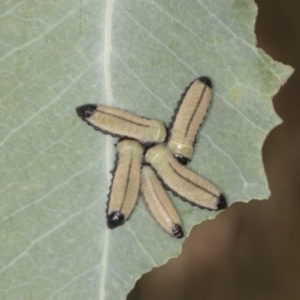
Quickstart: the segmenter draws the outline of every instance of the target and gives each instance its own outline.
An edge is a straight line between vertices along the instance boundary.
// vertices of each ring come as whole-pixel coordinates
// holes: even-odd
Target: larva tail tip
[[[93,104],[87,104],[80,106],[76,108],[76,111],[79,117],[81,117],[83,119],[87,118],[94,114],[97,108],[97,105]]]
[[[107,215],[107,226],[111,229],[113,229],[119,226],[124,224],[125,220],[125,219],[124,215],[120,212],[112,212],[111,214]]]
[[[217,209],[218,210],[222,210],[227,208],[228,206],[227,201],[224,195],[222,194],[221,194],[218,200]]]
[[[212,88],[212,83],[210,78],[206,76],[203,76],[199,78],[199,82],[200,81],[211,88]]]
[[[172,227],[172,235],[177,238],[182,238],[184,235],[183,230],[181,226],[182,225],[176,224]]]

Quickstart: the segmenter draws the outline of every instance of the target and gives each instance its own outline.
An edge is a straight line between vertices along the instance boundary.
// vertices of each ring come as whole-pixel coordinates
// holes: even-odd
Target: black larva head
[[[97,108],[97,105],[93,104],[85,104],[87,105],[83,105],[76,108],[76,111],[79,117],[81,117],[83,119],[87,118],[94,114]]]
[[[211,88],[212,88],[212,83],[209,77],[205,76],[203,76],[199,78],[199,82],[200,81]]]
[[[222,194],[221,194],[218,200],[217,209],[219,210],[226,209],[228,206],[227,201],[224,195]]]
[[[190,160],[189,158],[184,157],[180,155],[174,155],[174,156],[178,162],[182,165],[186,165]]]
[[[107,215],[107,226],[111,229],[113,229],[125,223],[125,219],[124,215],[120,212],[112,212],[111,214]]]
[[[178,238],[182,238],[184,235],[181,225],[177,224],[175,224],[172,228],[172,233],[174,237]]]

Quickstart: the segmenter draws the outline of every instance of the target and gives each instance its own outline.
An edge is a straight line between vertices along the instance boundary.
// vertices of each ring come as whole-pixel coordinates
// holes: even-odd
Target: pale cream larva
[[[111,229],[123,224],[129,217],[133,210],[137,200],[140,186],[140,175],[143,156],[143,148],[137,141],[126,139],[124,139],[117,144],[117,157],[115,169],[113,171],[113,177],[107,205],[107,225]]]
[[[194,205],[211,210],[219,210],[227,208],[227,202],[224,196],[216,186],[198,174],[181,165],[173,156],[167,147],[162,144],[160,144],[150,148],[146,153],[145,158],[145,162],[151,165],[159,177],[168,188],[173,191],[174,194],[180,196],[182,199],[187,201]]]
[[[156,120],[137,116],[127,111],[117,108],[104,105],[86,104],[76,108],[77,115],[96,129],[108,134],[118,137],[126,137],[135,139],[145,144],[150,143],[161,143],[165,141],[166,137],[166,128],[163,122]]]
[[[212,86],[211,80],[207,77],[200,77],[191,83],[182,96],[182,98],[179,103],[169,129],[170,134],[168,139],[167,146],[181,164],[187,164],[191,159],[196,138],[199,128],[204,119],[210,103]]]
[[[141,191],[146,204],[152,216],[163,229],[172,236],[179,238],[183,237],[183,232],[180,219],[172,203],[166,193],[162,185],[157,176],[150,166],[144,165],[141,172]]]

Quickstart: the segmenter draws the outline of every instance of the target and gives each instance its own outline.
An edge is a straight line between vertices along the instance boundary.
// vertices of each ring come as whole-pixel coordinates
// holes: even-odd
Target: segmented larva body
[[[113,172],[113,176],[107,207],[107,224],[109,228],[114,228],[123,224],[129,217],[133,210],[137,200],[140,186],[140,177],[143,154],[143,148],[137,141],[125,139],[119,142],[116,147],[117,155],[116,165]]]
[[[186,90],[181,99],[178,106],[169,129],[169,136],[167,146],[181,164],[187,164],[190,160],[192,156],[196,137],[200,126],[204,119],[211,100],[212,84],[208,77],[201,77],[192,82],[191,84]]]
[[[161,143],[165,141],[166,137],[166,127],[162,121],[137,116],[127,111],[118,108],[102,105],[87,104],[76,108],[78,116],[96,129],[108,134],[119,137],[126,137],[137,140],[144,144],[151,143]]]
[[[159,177],[168,188],[173,191],[174,194],[189,202],[194,205],[211,210],[219,210],[227,208],[227,202],[224,196],[216,186],[198,174],[181,165],[174,157],[167,147],[161,144],[149,148],[145,155],[145,162],[151,165]]]
[[[141,172],[141,191],[143,195],[144,200],[152,216],[163,229],[172,236],[179,238],[182,238],[184,234],[183,233],[181,222],[179,217],[173,205],[157,176],[150,166],[144,165]]]

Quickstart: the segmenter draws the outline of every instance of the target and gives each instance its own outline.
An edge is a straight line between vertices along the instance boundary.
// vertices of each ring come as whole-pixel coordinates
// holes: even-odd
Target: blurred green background
[[[259,300],[300,299],[300,135],[300,83],[300,59],[300,0],[256,0],[259,9],[256,30],[258,45],[276,60],[292,66],[297,70],[273,100],[276,112],[283,119],[283,123],[272,131],[266,140],[263,149],[264,162],[272,195],[268,201],[252,201],[248,204],[235,204],[213,221],[207,221],[193,229],[191,236],[184,242],[182,254],[178,258],[170,260],[168,264],[145,275],[138,281],[134,289],[128,296],[128,300],[168,299],[177,300],[187,299],[216,300],[228,300],[243,299]]]

